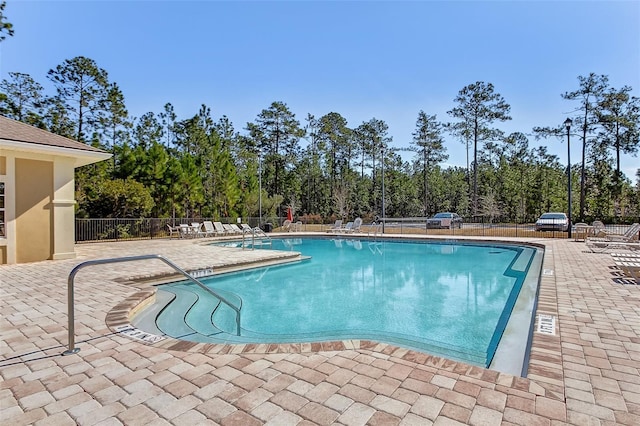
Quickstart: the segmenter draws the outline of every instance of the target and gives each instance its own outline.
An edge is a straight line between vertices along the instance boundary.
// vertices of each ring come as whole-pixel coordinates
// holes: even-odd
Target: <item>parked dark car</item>
[[[448,229],[458,228],[459,230],[462,226],[463,220],[458,214],[449,212],[442,212],[438,213],[431,218],[427,219],[427,228]]]
[[[535,224],[535,231],[559,231],[564,232],[568,231],[569,225],[569,221],[567,216],[565,213],[557,212],[548,212],[541,215],[538,219]]]

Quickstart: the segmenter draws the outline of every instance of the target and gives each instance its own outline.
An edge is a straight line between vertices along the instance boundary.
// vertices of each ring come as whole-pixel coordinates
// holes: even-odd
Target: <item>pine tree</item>
[[[493,122],[511,120],[509,114],[510,106],[500,94],[494,92],[494,85],[479,81],[463,88],[454,100],[459,105],[446,113],[461,121],[454,123],[450,123],[449,127],[455,134],[469,136],[473,142],[473,194],[472,198],[473,214],[476,215],[478,211],[478,144],[490,142],[496,140],[498,136],[498,130],[490,127]]]

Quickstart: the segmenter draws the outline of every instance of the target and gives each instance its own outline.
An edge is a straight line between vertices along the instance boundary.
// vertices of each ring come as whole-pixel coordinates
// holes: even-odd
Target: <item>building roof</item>
[[[0,148],[2,148],[35,153],[56,155],[75,158],[74,165],[78,167],[107,159],[112,155],[103,150],[32,126],[0,115]]]
[[[105,151],[77,141],[58,135],[49,132],[32,126],[0,115],[0,139],[4,139],[17,142],[23,142],[51,146],[97,152],[105,152]]]

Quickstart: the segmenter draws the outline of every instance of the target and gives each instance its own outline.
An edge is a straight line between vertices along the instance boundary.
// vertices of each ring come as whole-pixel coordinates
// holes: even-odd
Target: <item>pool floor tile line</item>
[[[2,424],[213,424],[414,424],[447,423],[488,424],[640,424],[640,286],[622,284],[609,255],[585,252],[585,244],[566,240],[531,240],[547,246],[543,268],[555,271],[553,275],[542,275],[537,313],[556,317],[556,335],[534,332],[526,379],[376,342],[356,341],[292,345],[217,345],[170,341],[152,345],[112,332],[114,324],[126,323],[129,311],[152,293],[151,289],[130,281],[132,277],[151,277],[170,272],[161,264],[138,264],[82,270],[76,278],[76,342],[81,351],[77,355],[60,356],[67,343],[66,280],[71,269],[83,260],[149,253],[162,254],[185,269],[191,270],[265,260],[265,252],[212,247],[193,240],[161,240],[77,245],[78,259],[0,266],[0,410]]]

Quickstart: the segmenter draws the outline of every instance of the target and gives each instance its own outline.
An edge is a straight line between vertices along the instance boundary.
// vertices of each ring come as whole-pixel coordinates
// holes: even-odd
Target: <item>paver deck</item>
[[[529,240],[547,246],[537,314],[556,316],[556,335],[534,333],[527,378],[522,378],[384,344],[362,341],[296,345],[198,345],[169,343],[150,345],[113,332],[113,328],[137,302],[144,290],[129,279],[171,271],[159,261],[97,266],[80,271],[76,277],[75,308],[76,345],[82,350],[76,355],[60,356],[67,343],[67,277],[72,268],[84,260],[144,254],[162,254],[187,270],[242,263],[262,259],[266,253],[200,245],[200,241],[162,240],[77,245],[78,259],[0,266],[0,420],[3,425],[104,425],[209,424],[232,425],[284,425],[327,424],[360,425],[498,424],[555,425],[640,424],[640,287],[620,275],[610,255],[589,253],[584,243],[566,240]]]

